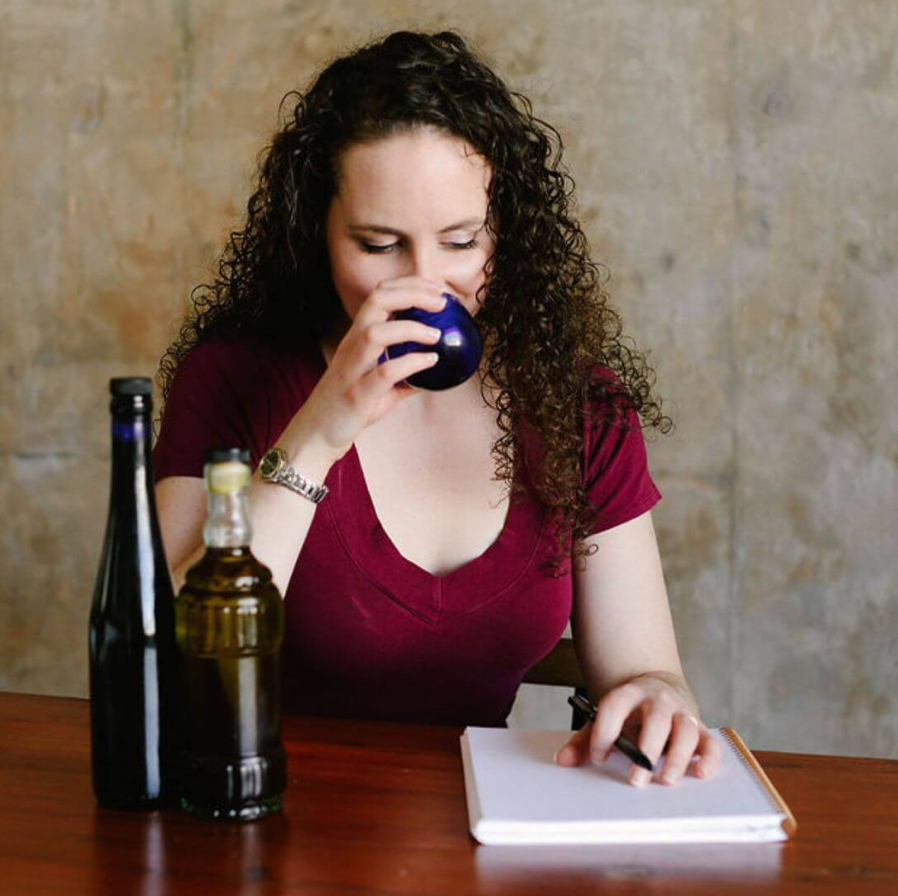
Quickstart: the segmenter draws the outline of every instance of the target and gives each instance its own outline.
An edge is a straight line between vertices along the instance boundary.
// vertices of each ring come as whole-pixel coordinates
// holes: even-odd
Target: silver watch
[[[318,504],[325,497],[329,490],[324,484],[320,486],[298,473],[290,464],[286,454],[282,448],[275,446],[264,454],[259,467],[261,478],[266,481],[282,485]]]

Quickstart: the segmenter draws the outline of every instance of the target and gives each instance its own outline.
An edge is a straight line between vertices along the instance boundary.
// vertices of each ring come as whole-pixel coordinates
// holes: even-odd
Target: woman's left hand
[[[700,778],[710,778],[716,771],[722,755],[719,744],[697,715],[696,708],[674,684],[657,675],[648,674],[638,676],[608,691],[598,702],[595,722],[588,722],[561,747],[555,757],[557,763],[564,766],[578,765],[588,758],[599,764],[604,763],[614,748],[614,742],[621,733],[633,740],[656,767],[662,752],[666,754],[664,765],[659,771],[662,783],[675,786],[686,772]],[[651,781],[653,774],[632,762],[629,776],[630,784],[643,787]]]

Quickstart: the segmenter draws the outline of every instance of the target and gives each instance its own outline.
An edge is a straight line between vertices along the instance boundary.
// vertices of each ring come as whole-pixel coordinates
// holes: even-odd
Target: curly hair
[[[490,450],[496,465],[495,481],[506,481],[517,494],[514,470],[522,449],[521,428],[532,427],[543,440],[542,476],[530,478],[538,497],[555,516],[558,554],[551,568],[554,576],[565,574],[560,560],[590,555],[582,544],[597,516],[581,483],[585,424],[627,427],[627,409],[634,409],[646,423],[667,433],[673,425],[651,392],[656,375],[623,331],[619,313],[611,306],[589,255],[586,237],[571,212],[574,181],[559,166],[563,144],[555,128],[532,115],[532,105],[524,95],[511,90],[470,49],[457,30],[431,34],[399,30],[332,61],[305,92],[289,91],[280,102],[295,98],[292,114],[262,152],[243,230],[231,233],[213,282],[192,289],[191,309],[161,360],[159,373],[164,403],[179,363],[192,348],[208,338],[254,335],[276,346],[305,332],[307,338],[323,338],[344,313],[331,277],[325,240],[325,215],[338,186],[340,154],[350,146],[426,127],[467,141],[491,166],[486,222],[496,237],[496,251],[485,266],[486,279],[477,296],[484,355],[480,373],[482,398],[495,410],[502,435]],[[615,376],[594,376],[598,365],[612,371]]]

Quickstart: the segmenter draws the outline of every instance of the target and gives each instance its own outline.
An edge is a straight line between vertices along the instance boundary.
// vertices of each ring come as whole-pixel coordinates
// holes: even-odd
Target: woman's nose
[[[426,247],[411,249],[407,254],[406,269],[403,273],[408,275],[420,277],[436,281],[444,281],[448,273],[438,257],[438,253]]]

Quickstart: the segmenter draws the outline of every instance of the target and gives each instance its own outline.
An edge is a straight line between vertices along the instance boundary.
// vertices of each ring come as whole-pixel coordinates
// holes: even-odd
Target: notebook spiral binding
[[[750,773],[750,777],[764,796],[769,805],[777,812],[781,811],[781,807],[772,797],[769,791],[759,779],[753,766],[745,756],[739,746],[726,729],[720,729],[722,735],[730,746],[740,761],[747,769]]]

